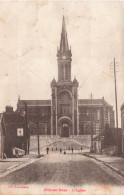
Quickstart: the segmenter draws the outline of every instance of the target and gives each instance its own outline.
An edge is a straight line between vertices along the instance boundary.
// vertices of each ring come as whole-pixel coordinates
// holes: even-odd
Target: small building
[[[16,112],[14,112],[12,107],[8,106],[7,105],[6,110],[2,115],[2,119],[1,123],[2,127],[2,131],[4,132],[4,143],[2,143],[2,147],[4,147],[4,153],[5,153],[7,157],[12,157],[13,153],[13,151],[12,153],[14,147],[25,150],[25,136],[24,125],[25,125],[24,121],[24,117],[21,116],[20,113]]]
[[[122,153],[124,156],[124,102],[121,107],[121,121],[122,135]]]
[[[117,128],[113,128],[109,127],[109,125],[107,124],[104,130],[99,134],[93,138],[94,145],[94,149],[96,153],[101,153],[102,155],[102,153],[110,155],[117,155],[117,150],[118,152],[118,154],[121,155],[122,153],[122,138],[121,140],[122,134],[122,129],[120,128],[119,127],[117,131]]]

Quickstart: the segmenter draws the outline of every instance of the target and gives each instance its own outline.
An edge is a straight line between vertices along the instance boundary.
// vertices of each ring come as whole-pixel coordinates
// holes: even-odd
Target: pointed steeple
[[[65,52],[69,50],[68,42],[66,30],[65,21],[64,17],[63,15],[62,29],[61,37],[60,46],[60,52]]]
[[[60,47],[61,48],[57,49],[57,53],[58,69],[58,82],[71,82],[71,60],[72,62],[71,56],[72,58],[71,50],[68,45],[68,42],[66,29],[64,15],[63,17],[62,26],[61,39],[60,43]]]

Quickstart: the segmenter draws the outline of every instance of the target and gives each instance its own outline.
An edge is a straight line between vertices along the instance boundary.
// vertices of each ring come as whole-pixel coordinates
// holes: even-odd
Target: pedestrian
[[[81,150],[82,152],[82,148],[81,146]]]
[[[73,155],[73,150],[74,150],[72,146],[71,151],[72,149],[72,153]]]
[[[46,149],[48,155],[49,151],[49,148],[48,147]]]
[[[62,153],[62,149],[60,147],[60,153]]]

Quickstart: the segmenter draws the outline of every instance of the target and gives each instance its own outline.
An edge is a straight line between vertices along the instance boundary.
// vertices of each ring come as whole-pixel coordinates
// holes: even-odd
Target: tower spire
[[[60,43],[60,47],[57,51],[57,55],[58,67],[58,82],[70,82],[71,80],[71,59],[72,55],[71,53],[71,49],[69,49],[67,35],[65,21],[64,17],[63,15],[62,27],[61,38]]]
[[[66,28],[64,16],[63,14],[62,28],[61,36],[60,47],[60,52],[65,52],[69,50],[68,41],[67,37]]]

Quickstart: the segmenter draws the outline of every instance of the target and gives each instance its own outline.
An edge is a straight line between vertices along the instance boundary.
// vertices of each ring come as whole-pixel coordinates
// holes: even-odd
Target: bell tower
[[[60,47],[57,52],[58,69],[58,83],[61,84],[69,82],[71,82],[71,58],[72,54],[71,53],[71,49],[69,49],[67,35],[66,29],[64,15],[63,18],[62,27],[61,38],[60,43]]]
[[[71,77],[71,65],[72,57],[71,50],[69,47],[68,42],[66,29],[64,16],[63,15],[62,27],[60,43],[60,47],[57,50],[58,73],[58,82],[54,79],[52,80],[51,85],[52,92],[51,107],[51,135],[56,136],[67,137],[77,135],[79,134],[79,128],[78,105],[78,82],[75,78],[72,82]]]

